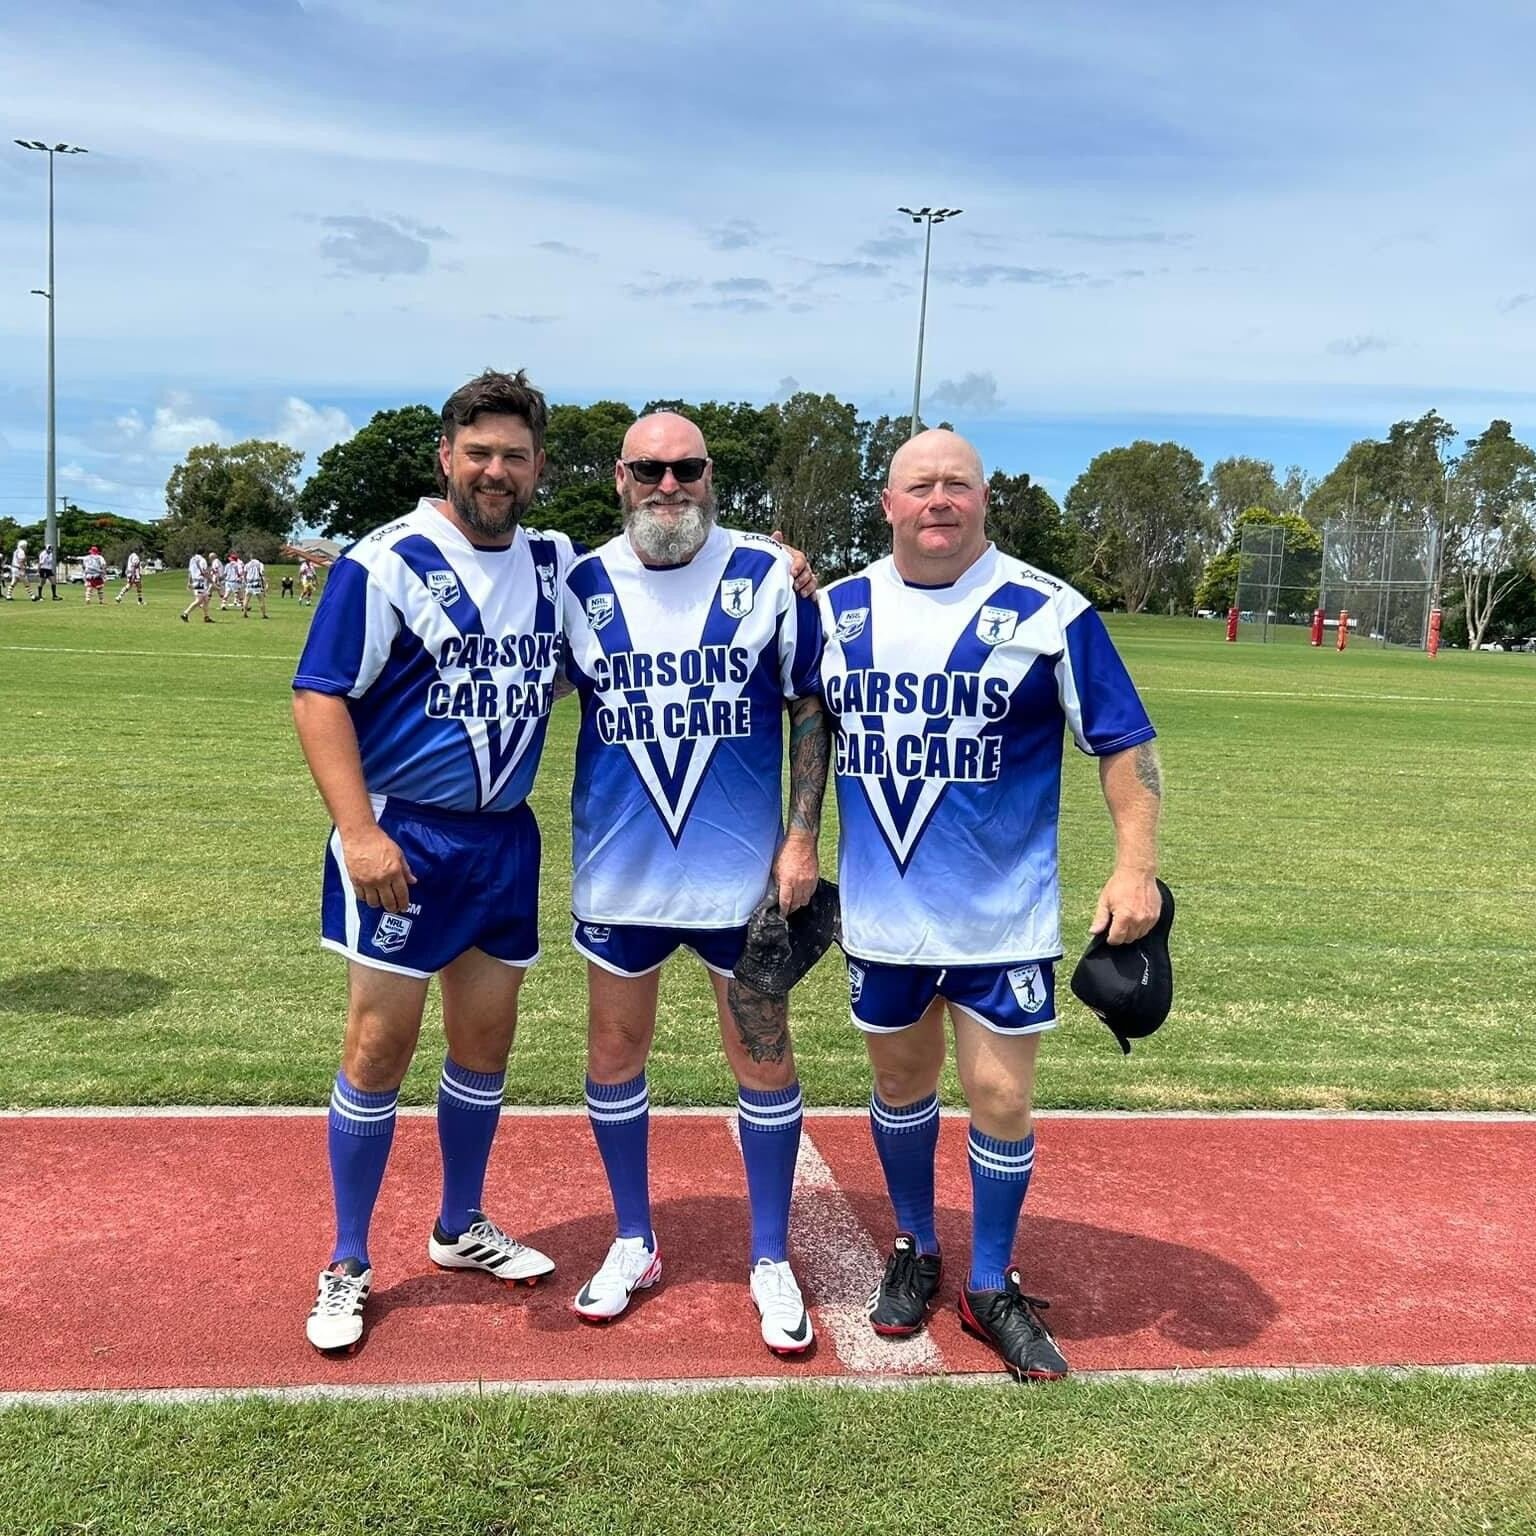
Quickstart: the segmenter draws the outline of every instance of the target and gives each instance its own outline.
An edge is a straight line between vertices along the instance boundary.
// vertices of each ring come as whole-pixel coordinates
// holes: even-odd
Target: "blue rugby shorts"
[[[630,924],[589,923],[576,918],[572,940],[578,952],[603,969],[622,977],[637,977],[658,969],[679,946],[691,949],[711,972],[723,976],[731,975],[745,945],[747,925],[720,929],[692,929]]]
[[[326,849],[322,896],[322,944],[364,965],[420,978],[431,976],[473,947],[513,967],[530,967],[538,957],[538,891],[541,845],[536,820],[526,803],[504,814],[458,812],[377,796],[373,804],[381,828],[400,846],[417,880],[409,889],[410,906],[401,914],[370,907],[354,894],[334,828]]]
[[[1020,1035],[1042,1032],[1057,1024],[1054,990],[1054,962],[1047,960],[997,965],[945,966],[900,965],[860,960],[850,955],[847,959],[851,1017],[857,1028],[871,1034],[896,1033],[918,1022],[937,996],[997,1034]]]

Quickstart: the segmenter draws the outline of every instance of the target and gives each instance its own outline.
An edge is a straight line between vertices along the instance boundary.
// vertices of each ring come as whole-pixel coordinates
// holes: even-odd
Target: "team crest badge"
[[[541,564],[536,567],[540,588],[545,599],[553,604],[556,600],[557,593],[555,567]]]
[[[721,607],[728,616],[739,619],[751,612],[754,605],[754,591],[753,582],[748,578],[733,578],[722,581],[720,591]]]
[[[615,610],[615,599],[612,593],[600,593],[589,597],[585,606],[588,620],[593,632],[600,631],[612,620]]]
[[[386,912],[380,916],[372,941],[374,947],[385,953],[392,953],[403,947],[413,926],[412,918],[403,914]]]
[[[869,612],[868,607],[860,607],[847,610],[840,615],[835,632],[839,641],[846,642],[856,640],[863,632],[866,626]]]
[[[849,963],[848,968],[850,1003],[856,1005],[860,1000],[865,979],[865,971],[863,967],[853,963]]]
[[[991,647],[1004,643],[1013,637],[1020,617],[1016,610],[990,605],[982,605],[976,628],[976,636]]]
[[[1008,972],[1008,981],[1019,1006],[1027,1013],[1033,1014],[1039,1012],[1046,1002],[1046,989],[1037,964],[1030,964],[1011,968]]]
[[[461,588],[455,575],[451,570],[441,569],[427,572],[425,580],[429,594],[436,602],[445,607],[450,607],[459,600]]]

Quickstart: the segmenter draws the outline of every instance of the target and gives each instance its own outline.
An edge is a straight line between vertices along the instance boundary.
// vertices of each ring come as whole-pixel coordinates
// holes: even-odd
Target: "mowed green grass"
[[[176,1536],[203,1531],[229,1536],[296,1536],[341,1530],[412,1536],[511,1536],[750,1532],[845,1533],[1027,1532],[1036,1536],[1196,1536],[1251,1532],[1293,1536],[1416,1536],[1420,1533],[1526,1533],[1536,1528],[1536,1377],[1507,1373],[1476,1380],[1331,1378],[1275,1383],[1227,1380],[1198,1387],[1066,1384],[1043,1391],[938,1387],[884,1393],[791,1388],[765,1395],[723,1390],[689,1398],[459,1398],[441,1402],[292,1405],[260,1400],[177,1408],[126,1406],[80,1412],[24,1409],[0,1413],[0,1518],[13,1536]]]
[[[1159,728],[1167,778],[1164,871],[1182,901],[1174,938],[1179,994],[1171,1023],[1129,1058],[1061,986],[1063,1024],[1043,1050],[1039,1098],[1043,1106],[1536,1108],[1536,947],[1530,943],[1536,837],[1536,657],[1384,652],[1358,640],[1345,654],[1312,651],[1292,632],[1227,646],[1218,623],[1113,616],[1110,623]],[[85,608],[75,588],[67,604],[0,604],[0,699],[7,727],[1,872],[9,898],[0,956],[0,1105],[323,1103],[334,1069],[344,1002],[344,965],[316,944],[319,870],[327,823],[290,729],[288,682],[312,610],[271,597],[271,622],[220,614],[214,626],[175,621],[185,596],[179,576],[151,578],[148,607]],[[544,833],[543,958],[528,980],[509,1092],[513,1102],[579,1103],[584,1031],[583,970],[569,945],[567,801],[576,711],[571,700],[557,708],[535,802]],[[700,968],[682,956],[668,968],[650,1086],[657,1102],[723,1104],[732,1097]],[[858,1104],[868,1092],[862,1046],[847,1021],[843,968],[831,955],[795,995],[793,1012],[802,1081],[813,1104]],[[1113,852],[1094,765],[1068,747],[1062,821],[1065,944],[1076,955]],[[404,1091],[407,1101],[430,1101],[440,1055],[430,1039]],[[836,816],[829,814],[824,851],[831,871]]]

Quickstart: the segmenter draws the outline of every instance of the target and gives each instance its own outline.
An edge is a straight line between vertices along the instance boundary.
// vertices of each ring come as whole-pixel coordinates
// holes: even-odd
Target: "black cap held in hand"
[[[1124,1053],[1130,1054],[1130,1040],[1143,1038],[1155,1032],[1168,1017],[1173,997],[1173,972],[1168,940],[1175,913],[1175,901],[1169,888],[1160,880],[1156,882],[1162,901],[1162,911],[1156,924],[1144,937],[1114,946],[1107,942],[1108,928],[1094,937],[1075,968],[1070,985],[1074,994],[1105,1023],[1119,1042]]]

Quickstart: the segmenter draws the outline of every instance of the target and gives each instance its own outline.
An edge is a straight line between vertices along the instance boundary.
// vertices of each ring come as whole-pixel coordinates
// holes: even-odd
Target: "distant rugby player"
[[[261,616],[265,621],[269,616],[267,609],[265,568],[263,562],[253,554],[244,560],[242,583],[242,617],[249,617],[253,598],[258,603]]]
[[[201,609],[204,623],[215,623],[208,611],[210,595],[209,570],[207,558],[199,552],[194,551],[188,562],[187,573],[187,584],[193,598],[180,614],[182,622],[189,622],[189,616],[194,609]]]
[[[209,551],[207,555],[209,570],[210,602],[212,595],[219,593],[225,578],[225,566],[214,551]]]
[[[299,568],[299,600],[302,605],[309,605],[313,602],[315,569],[313,564],[308,558],[301,560]]]
[[[781,1354],[800,1353],[812,1344],[812,1327],[787,1251],[790,1198],[802,1120],[802,1101],[783,1003],[727,990],[753,907],[772,885],[785,912],[808,901],[817,881],[817,834],[827,766],[827,739],[815,683],[820,634],[814,605],[794,593],[792,555],[768,539],[715,527],[710,459],[698,428],[679,415],[660,411],[633,424],[615,471],[626,531],[573,566],[564,593],[569,675],[583,702],[573,795],[575,945],[588,959],[589,1013],[587,1108],[614,1200],[617,1235],[602,1265],[575,1297],[574,1310],[586,1320],[603,1321],[623,1313],[634,1291],[657,1282],[662,1263],[649,1200],[647,1060],[656,1026],[659,968],[679,946],[693,950],[711,974],[726,1057],[739,1085],[738,1122],[750,1204],[749,1286],[767,1346]],[[786,702],[792,721],[790,830],[783,830],[781,793]]]
[[[14,600],[14,589],[19,583],[30,595],[30,585],[27,566],[27,546],[25,540],[18,540],[13,552],[9,566],[5,568],[6,581],[4,595],[5,600]]]
[[[1097,613],[1068,585],[998,551],[985,534],[986,483],[976,450],[951,431],[928,431],[897,450],[882,501],[893,539],[893,554],[830,586],[822,596],[824,698],[835,728],[840,880],[853,1021],[863,1031],[874,1074],[870,1126],[900,1230],[869,1311],[875,1332],[900,1336],[918,1331],[938,1288],[941,1264],[933,1205],[946,1003],[954,1031],[956,1068],[971,1111],[972,1264],[958,1303],[963,1325],[994,1347],[1018,1379],[1059,1377],[1068,1367],[1010,1257],[1035,1155],[1031,1103],[1039,1035],[1056,1023],[1053,969],[1060,955],[1057,825],[1064,726],[1081,750],[1096,756],[1117,842],[1116,867],[1099,897],[1093,928],[1120,944],[1149,932],[1162,910],[1155,879],[1161,780],[1151,724]]]
[[[447,499],[430,499],[356,543],[332,568],[293,681],[300,742],[335,826],[325,858],[321,943],[348,957],[348,1012],[341,1064],[331,1096],[328,1145],[336,1214],[336,1238],[305,1333],[319,1350],[346,1348],[358,1340],[372,1276],[368,1229],[394,1131],[398,1090],[414,1053],[430,978],[439,976],[447,1047],[436,1108],[443,1173],[441,1204],[426,1249],[435,1264],[530,1282],[554,1268],[550,1259],[505,1233],[483,1210],[483,1181],[499,1114],[522,977],[538,955],[539,832],[526,801],[542,750],[561,652],[557,595],[574,553],[566,535],[531,533],[520,526],[544,465],[545,400],[523,375],[487,372],[456,391],[443,407],[438,464]]]
[[[244,564],[237,550],[232,549],[223,569],[222,588],[220,600],[220,611],[240,606],[242,596],[244,579]]]
[[[84,594],[84,602],[89,605],[94,595],[99,606],[104,606],[104,589],[106,577],[106,562],[98,547],[92,545],[83,560]],[[41,594],[41,580],[39,586],[39,598]]]
[[[136,593],[138,605],[144,605],[142,578],[142,561],[138,550],[131,550],[126,557],[124,572],[124,584],[114,599],[119,605],[130,590]]]

